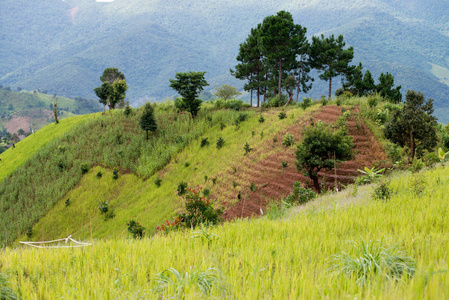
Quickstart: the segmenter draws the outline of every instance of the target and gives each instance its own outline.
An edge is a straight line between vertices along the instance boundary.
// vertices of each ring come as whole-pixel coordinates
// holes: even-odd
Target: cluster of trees
[[[381,73],[379,79],[379,83],[376,85],[371,73],[368,69],[364,74],[363,69],[362,63],[356,66],[352,66],[350,72],[345,73],[345,81],[341,89],[337,90],[336,94],[339,95],[346,91],[350,91],[353,95],[357,95],[361,96],[376,93],[393,103],[402,103],[402,95],[400,91],[401,86],[394,87],[394,76],[389,73]]]
[[[260,103],[260,95],[267,96],[278,95],[280,101],[282,89],[289,93],[289,101],[293,101],[293,93],[296,88],[297,95],[301,92],[307,92],[311,87],[312,77],[308,74],[313,67],[320,72],[320,78],[329,82],[329,97],[331,97],[332,79],[337,76],[351,71],[349,64],[353,58],[353,47],[345,48],[344,36],[313,37],[310,44],[306,37],[306,28],[294,23],[292,16],[289,12],[281,11],[275,15],[266,17],[261,24],[251,30],[250,34],[244,43],[240,44],[239,53],[236,60],[239,61],[234,70],[230,70],[232,75],[241,80],[248,80],[243,89],[251,92],[251,106],[252,104],[252,93],[256,90],[258,107]]]
[[[342,90],[348,90],[355,94],[361,95],[372,92],[377,92],[395,102],[401,102],[400,86],[394,89],[394,78],[390,73],[382,74],[379,79],[380,83],[376,86],[369,71],[363,75],[361,64],[354,66],[350,65],[354,56],[354,49],[346,46],[343,36],[313,36],[310,43],[306,37],[306,28],[294,23],[292,16],[289,12],[281,11],[275,15],[266,17],[263,22],[252,28],[248,38],[239,46],[239,53],[236,58],[239,63],[229,72],[238,79],[245,80],[244,90],[251,92],[251,107],[254,90],[257,96],[257,106],[260,106],[260,96],[269,97],[277,95],[281,103],[281,92],[285,91],[289,96],[288,102],[293,101],[293,95],[296,89],[296,101],[298,101],[299,93],[311,90],[313,79],[309,74],[312,68],[319,72],[319,78],[329,83],[328,97],[331,98],[332,92],[332,80],[339,75],[346,79]]]

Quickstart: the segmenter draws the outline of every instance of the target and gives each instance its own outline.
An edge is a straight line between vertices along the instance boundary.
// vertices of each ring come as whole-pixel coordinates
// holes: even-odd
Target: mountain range
[[[0,84],[14,88],[20,87],[28,90],[45,89],[50,93],[70,97],[78,96],[96,98],[93,89],[101,84],[99,78],[106,67],[118,67],[125,75],[129,86],[128,99],[134,105],[139,105],[148,100],[157,101],[176,94],[169,86],[169,79],[174,77],[177,72],[190,71],[207,71],[206,78],[210,85],[206,90],[212,90],[217,86],[227,83],[242,88],[243,82],[237,80],[230,75],[229,69],[235,66],[239,46],[246,38],[250,31],[267,16],[283,9],[291,12],[296,22],[308,29],[307,36],[318,35],[343,34],[348,45],[355,47],[354,65],[360,61],[377,79],[381,72],[391,72],[395,77],[395,85],[401,85],[403,94],[409,89],[421,91],[427,96],[435,99],[435,113],[441,122],[449,122],[449,15],[444,13],[449,11],[449,3],[440,1],[396,0],[392,1],[382,0],[329,0],[245,1],[227,0],[223,1],[135,0],[117,0],[110,2],[97,2],[93,0],[50,0],[46,1],[0,0]],[[326,93],[326,83],[316,79],[310,96],[317,97]]]

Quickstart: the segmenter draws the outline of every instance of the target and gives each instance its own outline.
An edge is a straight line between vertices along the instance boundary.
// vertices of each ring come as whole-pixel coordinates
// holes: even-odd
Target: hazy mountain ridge
[[[157,100],[175,94],[168,86],[168,80],[177,72],[190,70],[205,71],[211,89],[220,84],[229,83],[240,87],[244,84],[229,76],[229,68],[234,67],[239,44],[244,41],[250,30],[266,16],[283,9],[291,11],[296,22],[308,28],[308,35],[321,34],[344,34],[347,43],[355,47],[354,65],[360,61],[378,77],[381,71],[395,74],[396,83],[403,86],[403,93],[408,88],[424,91],[427,96],[435,98],[437,107],[444,107],[449,98],[449,86],[443,83],[431,72],[432,63],[448,70],[449,19],[441,13],[449,4],[436,2],[367,0],[351,1],[290,1],[279,3],[272,1],[246,1],[242,3],[233,0],[189,3],[175,0],[164,1],[120,0],[109,3],[98,3],[92,0],[68,1],[53,0],[45,3],[30,3],[23,1],[0,1],[4,9],[0,15],[4,21],[1,26],[0,67],[0,84],[23,87],[29,89],[44,88],[62,95],[94,97],[93,88],[99,85],[99,76],[106,67],[114,66],[123,71],[130,87],[128,98],[134,103],[140,103],[145,99]],[[319,96],[326,86],[317,79],[310,95]],[[69,10],[78,7],[75,14],[69,15]],[[444,118],[444,111],[436,111],[439,116]]]

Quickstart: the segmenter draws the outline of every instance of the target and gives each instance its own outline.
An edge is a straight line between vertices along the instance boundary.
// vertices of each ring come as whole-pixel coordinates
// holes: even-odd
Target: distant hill
[[[136,105],[148,100],[160,100],[175,93],[167,85],[176,72],[191,70],[205,71],[211,89],[226,82],[241,88],[243,84],[230,76],[228,69],[234,67],[239,44],[244,41],[251,28],[261,22],[265,16],[273,14],[282,9],[290,11],[296,22],[308,28],[308,35],[325,34],[343,34],[347,42],[355,48],[354,65],[361,61],[377,78],[382,71],[395,74],[396,84],[402,85],[404,94],[407,89],[419,90],[435,100],[436,114],[442,122],[449,122],[449,49],[449,17],[443,13],[449,11],[449,3],[440,1],[394,0],[360,0],[270,1],[266,0],[241,2],[234,0],[215,2],[199,2],[142,0],[116,1],[108,3],[98,3],[92,0],[52,0],[46,1],[0,0],[1,9],[0,46],[0,84],[14,88],[18,86],[31,90],[38,88],[69,97],[79,96],[94,98],[93,88],[100,84],[99,77],[106,67],[118,67],[126,76],[129,86],[128,99]],[[317,80],[310,94],[315,97],[326,93],[326,84]]]
[[[54,121],[53,111],[53,107],[55,100],[58,106],[58,113],[61,119],[72,116],[82,114],[86,114],[101,111],[97,101],[78,97],[74,99],[70,99],[53,95],[49,95],[35,91],[31,92],[25,91],[15,92],[8,89],[0,89],[0,128],[3,135],[7,132],[11,133],[17,133],[18,129],[22,129],[26,132],[36,131],[47,124]]]

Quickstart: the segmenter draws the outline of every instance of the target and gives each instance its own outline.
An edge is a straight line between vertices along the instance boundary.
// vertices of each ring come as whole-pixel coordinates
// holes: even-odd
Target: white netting
[[[29,246],[39,248],[64,248],[83,247],[92,245],[92,243],[88,243],[77,241],[71,238],[71,235],[66,238],[53,240],[51,241],[32,242],[28,241],[19,241],[19,243]],[[69,241],[74,243],[70,245],[61,245],[62,241],[66,244],[70,242]]]

